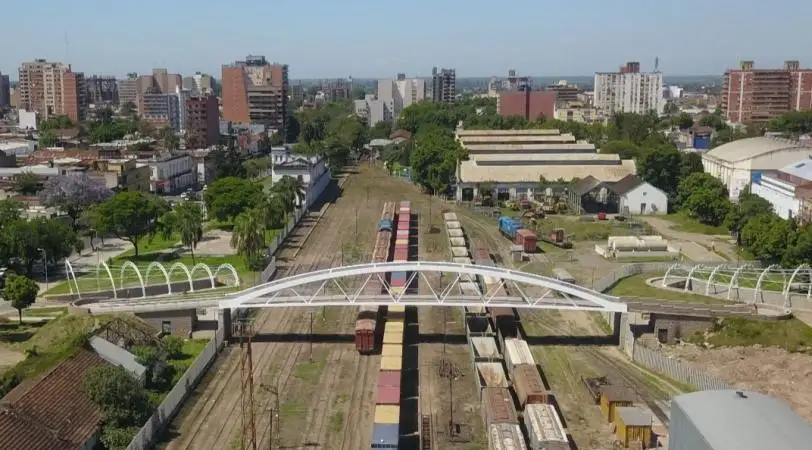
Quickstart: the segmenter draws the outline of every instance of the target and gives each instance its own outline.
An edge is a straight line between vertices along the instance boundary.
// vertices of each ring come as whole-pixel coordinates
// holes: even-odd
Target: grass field
[[[237,272],[242,283],[253,283],[256,273],[248,268],[244,258],[237,255],[218,257],[207,256],[194,258],[190,255],[185,255],[181,257],[169,258],[162,262],[169,275],[170,282],[188,281],[188,276],[180,267],[169,273],[173,265],[177,263],[184,264],[190,272],[195,264],[206,264],[214,275],[217,268],[224,264],[231,264]],[[76,274],[79,292],[109,291],[113,286],[109,276],[102,267],[97,274],[93,272],[80,275]],[[125,270],[122,278],[122,267],[117,265],[110,268],[116,289],[140,286],[141,280],[132,268]],[[153,269],[148,280],[146,274],[149,263],[136,263],[140,271],[145,285],[165,283],[165,278],[159,269]],[[76,289],[72,279],[69,286],[67,280],[56,285],[42,295],[63,295],[71,293],[71,288]],[[233,283],[231,271],[222,270],[215,276],[222,281],[227,281],[229,285]],[[194,280],[208,278],[208,273],[203,270],[197,270],[193,275]]]
[[[663,274],[650,273],[631,276],[618,281],[608,292],[613,295],[627,297],[643,297],[654,298],[662,300],[667,300],[684,301],[702,303],[729,303],[722,299],[715,298],[702,295],[687,293],[683,293],[651,286],[646,283],[647,279],[663,275]]]
[[[676,224],[671,228],[675,231],[694,233],[709,235],[729,235],[730,231],[725,226],[715,226],[703,224],[697,220],[688,216],[683,213],[676,213],[663,216],[658,216]]]
[[[705,340],[715,346],[725,347],[748,346],[760,345],[766,347],[773,347],[782,348],[790,352],[799,352],[812,353],[812,328],[796,318],[774,322],[761,321],[738,318],[729,318],[724,320],[706,337],[695,337],[690,340],[697,341]]]

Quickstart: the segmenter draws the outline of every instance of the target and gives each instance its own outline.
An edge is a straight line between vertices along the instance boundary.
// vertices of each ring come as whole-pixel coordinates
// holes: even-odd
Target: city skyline
[[[404,72],[411,76],[428,77],[433,66],[454,67],[461,78],[500,75],[510,68],[532,76],[587,76],[597,71],[612,71],[626,61],[640,61],[644,71],[651,71],[658,56],[662,72],[672,75],[715,75],[738,65],[739,60],[754,60],[757,67],[780,67],[784,60],[798,59],[802,66],[812,66],[812,50],[804,46],[804,18],[812,14],[812,5],[788,0],[775,0],[767,10],[754,1],[738,1],[734,10],[730,0],[709,3],[687,0],[674,5],[628,0],[623,9],[595,0],[569,4],[542,5],[528,0],[517,0],[499,16],[490,1],[471,0],[463,7],[418,0],[408,8],[396,8],[396,4],[357,0],[346,5],[304,0],[282,0],[271,3],[249,0],[237,8],[224,8],[210,0],[170,3],[151,0],[105,7],[105,14],[118,20],[100,20],[99,10],[88,2],[67,4],[53,0],[34,0],[35,6],[51,14],[28,14],[32,4],[6,4],[4,12],[15,19],[0,31],[0,38],[15,44],[4,49],[0,70],[16,79],[20,63],[40,58],[71,64],[77,72],[121,77],[129,72],[148,73],[155,67],[186,75],[201,72],[219,76],[221,65],[254,53],[268,56],[269,61],[289,64],[292,79],[333,78],[338,77],[381,78]],[[123,26],[122,20],[147,26]],[[547,20],[554,16],[570,20]]]

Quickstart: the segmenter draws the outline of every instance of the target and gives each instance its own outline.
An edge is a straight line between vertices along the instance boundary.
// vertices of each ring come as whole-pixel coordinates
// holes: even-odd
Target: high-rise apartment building
[[[19,70],[19,84],[20,108],[38,113],[45,119],[60,115],[66,115],[73,120],[80,120],[86,106],[85,85],[84,77],[82,73],[72,71],[70,66],[57,62],[49,62],[43,59],[38,59],[32,62],[23,63]]]
[[[454,102],[456,95],[456,78],[455,69],[446,69],[444,68],[439,71],[435,66],[432,71],[432,99],[437,102],[450,103]]]
[[[768,121],[790,111],[812,110],[812,69],[801,69],[798,61],[786,61],[783,69],[755,69],[753,61],[742,61],[739,69],[731,69],[725,72],[721,103],[722,111],[728,121],[736,123],[746,123]]]
[[[284,133],[287,125],[287,116],[288,66],[283,64],[269,63],[264,56],[254,56],[248,55],[244,61],[239,61],[222,67],[221,93],[223,106],[223,119],[228,121],[247,124],[252,123],[262,124],[273,130]]]
[[[185,126],[187,133],[187,148],[204,148],[216,145],[219,141],[219,109],[217,97],[213,94],[203,96],[190,98],[186,100],[186,122]]]
[[[191,95],[196,97],[203,96],[213,93],[215,85],[214,79],[209,75],[198,72],[193,76],[182,77],[182,89],[190,91]]]
[[[663,85],[662,74],[657,71],[650,73],[640,73],[640,62],[628,62],[625,67],[621,67],[618,72],[612,72],[596,73],[594,77],[594,106],[608,115],[616,113],[629,113],[644,114],[653,111],[659,114],[663,112],[665,105],[663,94]]]
[[[402,103],[403,108],[407,107],[412,104],[424,100],[426,96],[426,80],[419,78],[406,78],[404,74],[399,74],[395,81]]]
[[[106,104],[115,105],[119,105],[119,87],[115,77],[105,76],[97,76],[95,75],[85,79],[86,87],[86,95],[89,104],[100,105]]]
[[[9,75],[0,73],[0,107],[5,107],[10,105],[11,99],[10,80]]]
[[[575,85],[571,85],[565,80],[561,80],[556,84],[547,85],[544,89],[546,91],[551,91],[556,92],[557,96],[556,98],[557,102],[561,103],[578,102],[578,96],[581,91],[579,87]]]
[[[137,74],[131,72],[126,79],[121,79],[117,81],[118,100],[120,105],[130,103],[133,105],[137,105],[138,101],[138,91]]]

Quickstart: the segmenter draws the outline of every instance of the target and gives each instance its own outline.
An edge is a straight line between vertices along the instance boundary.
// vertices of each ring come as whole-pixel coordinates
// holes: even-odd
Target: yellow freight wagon
[[[622,386],[606,385],[601,388],[600,407],[604,417],[609,423],[614,422],[615,410],[618,407],[623,407],[632,406],[636,395],[628,388]]]
[[[382,356],[390,356],[395,357],[402,358],[403,354],[403,349],[402,345],[388,344],[384,344],[382,347]]]
[[[403,333],[402,329],[398,330],[391,331],[387,329],[384,333],[383,340],[383,344],[388,344],[402,346],[403,342]]]
[[[398,312],[402,313],[405,312],[405,306],[401,305],[391,305],[389,306],[388,307],[388,311],[391,312]]]
[[[400,410],[399,406],[395,405],[376,405],[375,410],[375,418],[374,423],[381,424],[399,424],[400,418]]]
[[[638,407],[626,407],[620,406],[615,408],[615,418],[616,432],[618,439],[624,447],[629,447],[634,441],[643,442],[643,448],[650,448],[652,443],[652,417],[650,413]]]
[[[385,371],[402,371],[402,357],[392,356],[382,356],[381,361],[380,370]]]

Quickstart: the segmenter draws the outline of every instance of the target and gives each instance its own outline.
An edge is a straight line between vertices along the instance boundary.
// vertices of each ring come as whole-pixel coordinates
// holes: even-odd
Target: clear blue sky
[[[613,70],[626,60],[640,60],[645,71],[651,69],[656,55],[665,74],[717,74],[745,59],[755,60],[758,67],[776,66],[786,59],[800,59],[803,66],[812,66],[812,48],[809,36],[812,1],[804,0],[579,0],[571,1],[501,0],[231,0],[5,0],[1,9],[4,19],[0,31],[0,70],[15,78],[20,62],[40,58],[68,62],[79,72],[120,76],[131,71],[145,73],[158,66],[187,75],[201,70],[219,77],[220,65],[250,54],[265,54],[270,60],[289,63],[292,78],[340,77],[351,74],[358,78],[392,76],[398,72],[421,76],[429,75],[432,65],[457,68],[458,77],[501,75],[511,67],[526,75],[589,75],[596,71]]]

